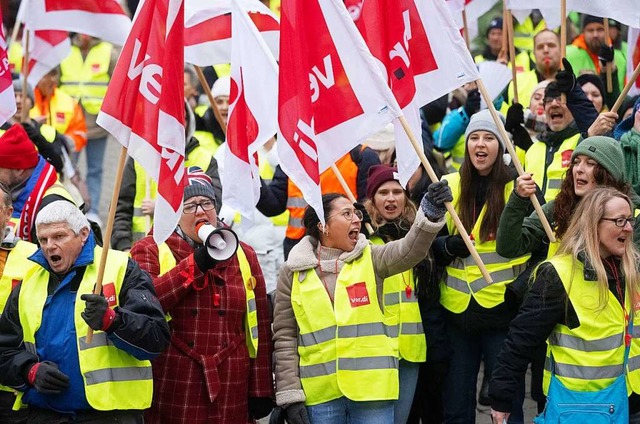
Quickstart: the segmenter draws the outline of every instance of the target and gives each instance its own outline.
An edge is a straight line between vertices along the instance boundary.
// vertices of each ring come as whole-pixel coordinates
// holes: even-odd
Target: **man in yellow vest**
[[[142,423],[142,411],[150,406],[152,398],[152,374],[150,361],[166,348],[171,336],[150,278],[135,262],[122,252],[109,251],[103,279],[102,294],[93,294],[99,268],[102,249],[95,244],[87,219],[75,205],[66,201],[57,201],[43,208],[36,220],[36,228],[40,249],[28,259],[37,264],[12,292],[0,320],[0,383],[19,391],[16,407],[27,405],[28,422],[54,423],[81,422],[111,422]],[[90,327],[94,332],[91,342],[87,337]]]
[[[96,124],[96,119],[104,97],[119,54],[118,50],[108,43],[84,34],[76,34],[72,39],[71,53],[61,62],[61,68],[60,89],[74,98],[82,107],[85,116],[87,128],[87,145],[85,149],[87,167],[86,178],[91,200],[91,209],[87,211],[87,216],[93,221],[100,223],[100,219],[97,214],[101,195],[103,164],[108,132]]]
[[[0,136],[0,182],[10,189],[14,208],[11,221],[19,238],[29,241],[35,241],[34,224],[38,211],[47,204],[55,200],[66,199],[71,201],[71,196],[58,180],[56,170],[43,156],[39,154],[24,128],[20,124],[15,124]]]
[[[2,228],[0,248],[0,311],[3,310],[12,289],[21,282],[26,272],[35,265],[27,258],[37,250],[37,246],[21,240],[15,236],[12,227],[7,226],[13,210],[9,191],[5,186],[0,184],[0,230]],[[0,386],[0,422],[9,424],[26,423],[26,411],[13,411],[12,408],[16,398],[14,391],[8,387]]]
[[[153,362],[155,391],[154,402],[146,417],[149,423],[178,424],[186,422],[197,424],[206,423],[229,424],[252,422],[269,414],[272,408],[273,386],[271,368],[271,348],[270,323],[265,284],[254,249],[241,242],[235,252],[232,233],[228,230],[226,252],[204,245],[214,227],[220,228],[216,211],[216,199],[211,180],[200,168],[193,166],[186,169],[183,209],[178,226],[165,242],[158,246],[150,235],[135,243],[130,255],[152,276],[159,300],[171,318],[172,337],[169,349]]]
[[[474,62],[479,63],[485,61],[497,61],[510,67],[509,52],[502,52],[503,19],[500,16],[492,19],[486,32],[486,47],[482,53],[474,57]],[[516,65],[516,70],[518,73],[523,72],[527,72],[535,66],[529,55],[529,51],[522,51],[516,49],[515,61]]]
[[[157,185],[146,173],[140,165],[130,158],[126,163],[116,209],[114,228],[111,239],[112,247],[117,250],[127,251],[131,248],[132,244],[146,236],[151,227],[157,192]],[[186,133],[185,160],[185,166],[197,166],[204,170],[211,179],[217,198],[222,198],[222,187],[218,171],[218,163],[211,153],[201,146],[199,140],[194,135],[194,115],[187,103],[185,101],[185,129]]]

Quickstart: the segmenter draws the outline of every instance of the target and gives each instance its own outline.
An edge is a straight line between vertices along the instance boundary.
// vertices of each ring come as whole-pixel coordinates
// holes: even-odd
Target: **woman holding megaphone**
[[[382,307],[383,282],[386,278],[410,269],[426,257],[432,241],[444,224],[445,202],[453,199],[446,181],[431,184],[421,203],[412,226],[404,238],[381,245],[373,245],[360,233],[363,214],[342,194],[325,194],[322,199],[324,218],[322,223],[313,208],[307,207],[303,220],[307,235],[292,249],[278,279],[274,317],[275,369],[277,390],[276,403],[285,410],[289,424],[349,424],[353,423],[386,424],[394,422],[394,403],[399,394],[397,342],[393,338],[399,327],[385,318]]]
[[[237,236],[230,230],[217,223],[216,199],[210,177],[196,166],[186,169],[188,183],[184,190],[183,210],[178,226],[165,243],[157,246],[150,235],[136,243],[131,250],[131,255],[152,278],[159,300],[167,315],[172,332],[171,346],[153,362],[154,400],[145,417],[148,423],[233,423],[246,422],[266,416],[272,409],[273,383],[272,385],[270,323],[265,284],[255,253],[248,245],[238,242]]]

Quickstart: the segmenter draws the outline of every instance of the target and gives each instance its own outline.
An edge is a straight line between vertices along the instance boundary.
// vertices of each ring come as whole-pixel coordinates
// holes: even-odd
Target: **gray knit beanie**
[[[14,91],[15,92],[22,92],[23,90],[23,80],[22,76],[17,77],[19,78],[13,79],[12,83]],[[30,84],[26,83],[26,94],[29,99],[33,102],[34,102],[34,93],[32,88]]]
[[[571,162],[579,155],[584,155],[593,159],[610,173],[612,177],[618,181],[625,181],[625,162],[623,152],[619,142],[610,137],[600,136],[594,136],[585,139],[577,145],[571,156]]]
[[[507,152],[505,142],[493,119],[489,110],[486,109],[473,114],[465,132],[465,143],[467,142],[471,133],[480,130],[487,131],[493,133],[501,145],[503,153]],[[503,124],[505,123],[505,117],[499,113],[498,114]]]

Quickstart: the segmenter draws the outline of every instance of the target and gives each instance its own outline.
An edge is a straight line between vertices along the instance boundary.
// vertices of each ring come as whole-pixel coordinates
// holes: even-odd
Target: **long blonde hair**
[[[572,254],[575,268],[578,254],[583,252],[585,256],[585,262],[589,263],[596,272],[600,295],[599,309],[604,309],[608,301],[609,289],[607,276],[600,253],[599,223],[604,216],[606,203],[615,198],[624,199],[629,205],[631,211],[635,210],[629,197],[616,189],[609,187],[598,187],[590,192],[581,200],[572,216],[569,226],[563,237],[557,254]],[[624,254],[620,259],[621,265],[625,279],[625,292],[634,302],[640,285],[638,280],[639,276],[637,265],[640,261],[640,255],[633,242],[632,237],[628,237],[625,242],[626,246]]]

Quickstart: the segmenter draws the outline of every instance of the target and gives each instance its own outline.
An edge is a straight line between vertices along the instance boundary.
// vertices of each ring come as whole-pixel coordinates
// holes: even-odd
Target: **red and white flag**
[[[419,113],[419,108],[468,82],[478,79],[477,69],[461,37],[445,3],[441,0],[430,1],[418,0],[368,0],[363,3],[362,15],[357,25],[374,57],[378,60],[385,72],[388,84],[396,98],[417,140],[421,141],[421,123]],[[394,122],[400,184],[405,185],[420,163],[413,147],[398,120]]]
[[[131,29],[131,20],[117,0],[22,0],[28,1],[27,16],[27,28],[31,30],[62,30],[87,34],[118,45],[123,45]]]
[[[231,62],[231,40],[232,34],[231,3],[237,3],[240,8],[245,11],[253,22],[257,29],[264,38],[274,57],[278,58],[279,42],[279,21],[276,15],[266,6],[258,0],[189,0],[186,5],[185,16],[185,61],[198,66],[207,66]]]
[[[29,60],[27,81],[34,89],[42,77],[61,63],[64,58],[68,56],[71,50],[71,44],[67,31],[47,30],[29,31]]]
[[[17,108],[13,89],[11,72],[8,59],[6,39],[3,32],[2,23],[2,14],[0,9],[0,125],[3,124],[16,113]]]
[[[255,25],[240,4],[232,1],[232,17],[231,82],[229,114],[227,130],[227,148],[225,152],[223,202],[240,212],[245,220],[254,221],[253,216],[260,194],[260,181],[258,167],[256,162],[257,150],[277,133],[277,95],[278,73],[276,62]]]
[[[181,215],[185,173],[184,164],[185,146],[183,74],[183,43],[184,15],[183,0],[146,0],[140,7],[130,34],[123,48],[112,77],[100,112],[96,122],[111,133],[128,151],[129,155],[139,162],[150,177],[158,183],[158,196],[156,200],[154,219],[154,239],[158,244],[164,241],[175,229]]]
[[[388,87],[380,70],[341,0],[284,1],[281,10],[281,23],[280,50],[285,53],[280,58],[278,122],[281,136],[277,145],[281,168],[301,190],[307,203],[315,209],[323,221],[323,215],[319,177],[321,173],[370,135],[378,131],[401,114],[400,108]]]
[[[627,56],[627,80],[630,80],[635,69],[640,63],[640,29],[638,28],[629,27],[628,33]],[[640,94],[640,78],[638,78],[632,86],[628,94],[632,96]]]

